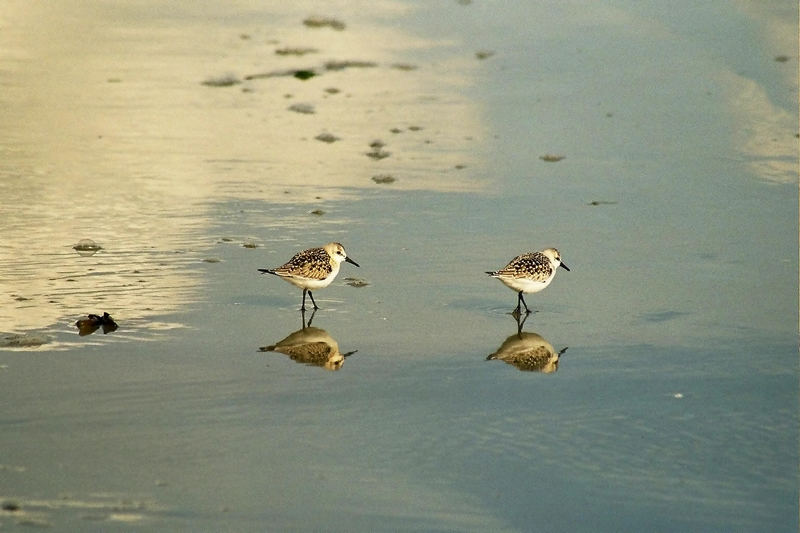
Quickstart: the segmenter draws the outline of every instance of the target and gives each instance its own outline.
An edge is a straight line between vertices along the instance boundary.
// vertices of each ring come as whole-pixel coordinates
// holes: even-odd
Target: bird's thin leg
[[[305,305],[306,294],[308,290],[307,289],[303,289],[303,298],[302,300],[301,311],[305,311],[306,308]]]
[[[310,297],[315,310],[319,309],[319,308],[315,302],[313,296],[312,292],[309,290],[308,289],[308,294]]]
[[[521,302],[523,306],[524,305],[526,312],[526,314],[530,314],[531,311],[529,309],[524,299],[522,291],[519,291],[518,296],[519,301],[518,304],[518,310],[519,308],[519,302]]]

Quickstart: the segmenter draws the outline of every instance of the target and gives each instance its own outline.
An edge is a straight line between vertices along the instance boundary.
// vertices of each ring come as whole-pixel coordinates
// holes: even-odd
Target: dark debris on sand
[[[304,25],[311,28],[323,28],[328,27],[338,31],[343,31],[346,27],[345,23],[337,19],[331,17],[315,16],[310,16],[303,20]]]
[[[102,316],[94,314],[89,314],[87,318],[79,319],[75,324],[79,331],[79,336],[85,336],[90,334],[102,327],[104,335],[105,334],[118,330],[118,326],[112,317],[105,311]]]

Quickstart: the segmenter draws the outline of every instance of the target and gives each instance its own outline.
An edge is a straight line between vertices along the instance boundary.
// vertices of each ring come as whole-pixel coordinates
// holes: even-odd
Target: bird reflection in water
[[[344,365],[345,359],[357,351],[341,353],[337,342],[323,329],[310,326],[314,316],[314,312],[312,312],[308,322],[305,321],[305,312],[301,311],[301,316],[304,326],[273,345],[260,347],[258,351],[267,352],[278,352],[287,355],[296,362],[312,366],[318,366],[330,370],[339,370]]]
[[[517,332],[506,339],[496,351],[488,356],[486,360],[501,360],[516,367],[522,371],[531,371],[545,373],[552,373],[557,371],[560,357],[567,349],[566,347],[557,352],[551,344],[537,333],[521,331],[527,316],[516,316],[517,326]]]

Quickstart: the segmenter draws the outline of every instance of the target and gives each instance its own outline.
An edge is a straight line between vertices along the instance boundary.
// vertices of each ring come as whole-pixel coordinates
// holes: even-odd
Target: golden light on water
[[[396,2],[374,4],[369,18],[383,17],[386,25],[364,24],[357,10],[344,7],[336,12],[346,24],[344,31],[304,26],[298,9],[274,6],[270,17],[260,3],[219,6],[218,18],[207,5],[200,18],[188,7],[164,5],[147,10],[130,3],[118,6],[46,5],[19,1],[8,5],[2,20],[0,71],[2,115],[0,119],[0,186],[3,241],[0,250],[0,331],[20,331],[68,324],[81,315],[111,311],[128,321],[175,311],[199,297],[200,271],[186,267],[200,262],[209,243],[210,206],[234,198],[288,205],[357,197],[357,190],[379,187],[465,192],[482,188],[478,139],[486,134],[475,104],[460,94],[477,64],[473,58],[442,55],[437,65],[415,63],[409,58],[415,50],[447,49],[453,43],[431,42],[408,34],[390,21],[409,9]],[[104,248],[94,256],[81,257],[71,247],[89,237]],[[318,75],[304,81],[290,75],[269,75],[298,69],[314,69]],[[280,55],[277,48],[314,48],[317,53]],[[370,157],[372,142],[380,141],[387,158]],[[213,88],[202,82],[228,77],[234,85]],[[307,104],[314,112],[306,115],[288,109],[292,104]],[[331,143],[315,139],[323,132],[339,138]],[[373,182],[377,175],[393,177],[391,185]]]

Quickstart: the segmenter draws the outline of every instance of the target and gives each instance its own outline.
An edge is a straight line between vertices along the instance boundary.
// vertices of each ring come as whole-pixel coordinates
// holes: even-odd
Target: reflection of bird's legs
[[[521,336],[522,328],[529,315],[527,312],[523,317],[518,311],[519,310],[515,310],[515,314],[514,312],[513,315],[516,320],[518,328],[518,335]]]
[[[305,328],[310,327],[316,311],[316,309],[312,310],[312,311],[308,320],[308,322],[305,321],[305,312],[306,312],[305,308],[301,308],[301,313],[302,329],[307,329]]]

